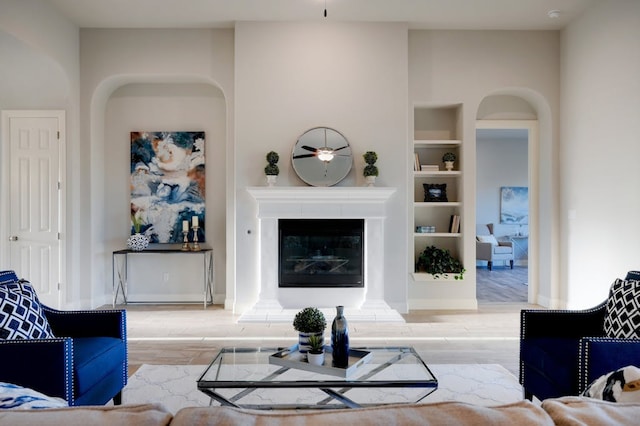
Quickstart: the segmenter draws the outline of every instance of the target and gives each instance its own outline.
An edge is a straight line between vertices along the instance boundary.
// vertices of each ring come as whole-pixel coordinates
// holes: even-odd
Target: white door
[[[10,111],[5,114],[4,124],[8,126],[9,142],[9,253],[10,268],[15,270],[18,276],[29,280],[35,288],[42,303],[55,308],[60,308],[61,248],[60,212],[61,202],[61,161],[63,144],[61,140],[64,127],[64,111]]]

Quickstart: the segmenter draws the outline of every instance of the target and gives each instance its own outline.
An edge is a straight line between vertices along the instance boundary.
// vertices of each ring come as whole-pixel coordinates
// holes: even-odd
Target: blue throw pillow
[[[0,285],[6,284],[9,283],[14,283],[19,281],[17,276],[15,272],[12,270],[8,270],[4,271],[0,271]]]
[[[42,339],[55,337],[51,329],[35,291],[28,281],[19,281],[17,282],[2,283],[0,286],[0,339],[10,340],[21,339]]]

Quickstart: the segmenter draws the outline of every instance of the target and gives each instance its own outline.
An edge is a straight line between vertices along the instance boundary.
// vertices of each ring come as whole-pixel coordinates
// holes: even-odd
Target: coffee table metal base
[[[285,348],[223,348],[198,380],[198,389],[222,405],[244,408],[261,409],[283,409],[356,408],[390,404],[418,402],[436,390],[439,382],[413,348],[409,347],[362,348],[373,353],[372,360],[347,378],[324,375],[300,369],[284,367],[269,364],[268,358],[272,354]]]

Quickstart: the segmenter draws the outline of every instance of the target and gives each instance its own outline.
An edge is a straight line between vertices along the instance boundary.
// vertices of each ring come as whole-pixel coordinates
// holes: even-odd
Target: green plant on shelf
[[[455,153],[451,152],[447,152],[443,155],[442,160],[444,162],[452,162],[456,161],[456,157]]]
[[[417,260],[415,268],[416,272],[424,272],[432,274],[435,279],[442,277],[447,278],[449,274],[454,274],[453,276],[455,280],[462,280],[465,270],[461,262],[457,259],[453,257],[448,249],[442,249],[432,245],[433,246],[427,246],[420,254]]]

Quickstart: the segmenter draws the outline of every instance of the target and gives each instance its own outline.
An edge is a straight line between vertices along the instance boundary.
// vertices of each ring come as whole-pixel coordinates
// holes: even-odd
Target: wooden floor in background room
[[[528,298],[528,268],[525,266],[514,266],[513,270],[508,267],[496,266],[494,264],[493,270],[489,271],[485,266],[476,268],[476,292],[478,303],[495,302],[527,302]]]

